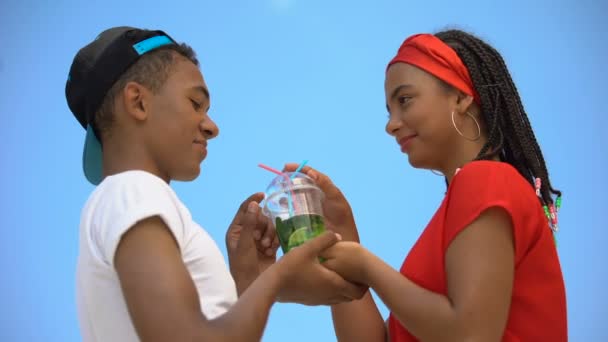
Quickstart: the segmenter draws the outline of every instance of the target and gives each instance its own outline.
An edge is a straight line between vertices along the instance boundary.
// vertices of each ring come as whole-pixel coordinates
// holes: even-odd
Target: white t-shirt
[[[139,341],[138,337],[132,324],[113,263],[116,249],[123,234],[139,221],[154,216],[161,217],[172,233],[180,249],[182,258],[196,286],[201,304],[201,310],[208,319],[217,317],[227,311],[237,300],[236,288],[219,248],[211,238],[192,218],[190,213],[167,183],[154,175],[143,171],[129,171],[108,177],[93,191],[81,214],[79,252],[76,276],[76,293],[79,319],[83,340],[87,342],[106,342]]]

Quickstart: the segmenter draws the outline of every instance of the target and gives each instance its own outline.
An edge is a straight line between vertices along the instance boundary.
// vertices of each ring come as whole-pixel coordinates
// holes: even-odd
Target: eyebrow
[[[206,100],[210,100],[210,94],[208,90],[203,86],[193,86],[192,89],[201,93],[208,99]]]
[[[210,101],[210,94],[207,88],[203,86],[193,86],[192,89],[203,94],[206,98],[209,103]],[[209,111],[211,106],[209,105],[206,110],[207,112]]]
[[[395,99],[400,91],[407,88],[411,88],[414,87],[410,84],[402,84],[398,86],[391,92],[390,101],[391,99],[391,101]],[[390,113],[389,107],[387,102],[386,107],[387,111]]]

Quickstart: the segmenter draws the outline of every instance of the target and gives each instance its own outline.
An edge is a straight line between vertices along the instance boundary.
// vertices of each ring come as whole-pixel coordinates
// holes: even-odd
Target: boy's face
[[[145,122],[146,128],[146,140],[150,155],[159,169],[161,175],[170,180],[190,181],[196,178],[200,172],[200,164],[207,155],[207,141],[216,137],[219,133],[219,129],[207,114],[210,104],[209,92],[199,68],[190,61],[177,55],[176,59],[170,70],[170,75],[159,91],[151,96],[148,116]]]

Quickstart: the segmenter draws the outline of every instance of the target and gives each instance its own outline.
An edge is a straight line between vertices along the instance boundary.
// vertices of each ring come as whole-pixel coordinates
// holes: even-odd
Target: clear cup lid
[[[303,173],[285,172],[285,176],[281,175],[274,178],[266,189],[264,201],[261,204],[264,214],[268,216],[271,212],[276,213],[280,212],[287,215],[289,207],[289,203],[293,203],[291,210],[298,211],[298,208],[308,208],[307,204],[302,207],[302,201],[307,201],[306,197],[302,197],[302,191],[309,190],[317,192],[318,196],[323,197],[323,193],[312,178]]]
[[[295,190],[307,188],[318,188],[314,180],[305,174],[299,172],[294,174],[294,172],[284,172],[285,176],[278,176],[273,179],[266,189],[265,193],[267,197],[271,197],[273,194],[280,193],[290,192]]]

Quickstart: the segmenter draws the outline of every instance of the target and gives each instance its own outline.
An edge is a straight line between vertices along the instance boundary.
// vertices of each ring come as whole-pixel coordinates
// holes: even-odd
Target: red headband
[[[400,47],[396,56],[388,64],[387,69],[394,63],[401,62],[413,65],[420,68],[442,80],[466,94],[472,96],[477,103],[480,103],[479,96],[475,90],[467,68],[453,49],[438,38],[430,34],[416,34],[406,39]]]

